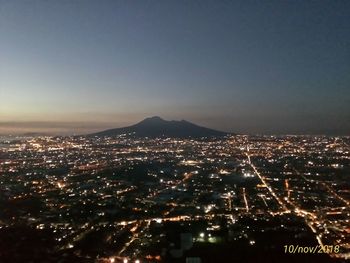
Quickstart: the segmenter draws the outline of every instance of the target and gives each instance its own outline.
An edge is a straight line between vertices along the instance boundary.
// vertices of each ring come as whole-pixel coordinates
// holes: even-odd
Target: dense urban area
[[[79,136],[63,137],[40,136],[2,138],[0,145],[0,262],[106,262],[110,263],[181,262],[262,262],[262,257],[268,262],[343,262],[350,258],[350,137],[304,136],[253,136],[235,135],[218,138],[185,139],[163,138],[147,138],[137,139],[126,134],[112,137]],[[318,247],[312,252],[299,250],[304,247]]]

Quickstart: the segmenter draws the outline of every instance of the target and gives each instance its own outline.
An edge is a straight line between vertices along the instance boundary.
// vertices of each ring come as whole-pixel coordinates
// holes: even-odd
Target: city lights
[[[103,254],[105,247],[111,247],[115,256],[98,259],[102,262],[139,262],[143,259],[154,262],[166,262],[167,257],[181,257],[185,252],[200,243],[220,246],[230,242],[245,243],[252,249],[261,247],[253,238],[258,233],[273,231],[283,234],[288,229],[295,234],[287,239],[298,243],[298,233],[309,229],[308,238],[316,240],[320,244],[338,244],[342,253],[330,253],[330,257],[347,258],[349,240],[347,234],[350,214],[347,193],[348,181],[339,176],[332,178],[324,170],[324,158],[330,164],[326,168],[333,173],[341,175],[345,166],[331,164],[348,163],[349,147],[340,140],[330,137],[311,138],[300,136],[288,136],[275,138],[239,136],[206,140],[152,139],[135,139],[122,136],[113,138],[77,137],[38,137],[13,143],[2,151],[3,160],[0,164],[2,177],[1,190],[7,203],[32,202],[35,209],[22,205],[14,212],[5,209],[0,220],[0,228],[2,232],[23,220],[41,234],[52,232],[58,253],[65,253],[72,256],[91,257],[90,254],[80,255],[81,246],[92,236],[96,241],[96,250]],[[262,244],[268,247],[269,237]],[[151,246],[159,249],[150,253]],[[9,212],[19,214],[8,217]],[[170,244],[181,244],[179,248]]]

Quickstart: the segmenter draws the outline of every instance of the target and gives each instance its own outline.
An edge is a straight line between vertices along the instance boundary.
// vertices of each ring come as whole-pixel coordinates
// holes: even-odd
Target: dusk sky
[[[350,1],[144,1],[26,1],[0,0],[0,134],[32,131],[76,133],[93,131],[133,124],[149,116],[158,115],[165,119],[186,120],[212,128],[240,133],[293,134],[350,134]]]

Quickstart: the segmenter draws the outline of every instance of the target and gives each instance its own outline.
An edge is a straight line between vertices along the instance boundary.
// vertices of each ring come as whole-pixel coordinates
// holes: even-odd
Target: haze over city
[[[0,3],[0,99],[0,133],[44,132],[62,134],[81,134],[130,125],[150,116],[158,115],[169,120],[185,119],[214,129],[245,134],[348,134],[350,127],[350,36],[349,32],[350,16],[350,3],[346,1],[233,1],[20,1],[2,1]]]

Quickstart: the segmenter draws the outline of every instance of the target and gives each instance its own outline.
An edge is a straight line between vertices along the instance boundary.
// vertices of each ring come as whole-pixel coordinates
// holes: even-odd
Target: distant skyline
[[[321,134],[350,135],[350,1],[106,1],[0,1],[0,133],[46,132],[61,134],[78,134],[131,125],[147,117],[156,115],[168,120],[178,120],[185,119],[200,125],[229,132],[252,134]]]

